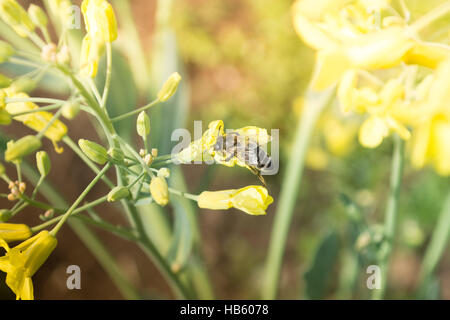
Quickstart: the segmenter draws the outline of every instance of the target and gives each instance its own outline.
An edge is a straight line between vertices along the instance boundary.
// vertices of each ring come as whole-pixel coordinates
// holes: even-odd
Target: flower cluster
[[[391,5],[389,0],[367,1],[362,0],[348,1],[320,1],[298,0],[293,7],[293,17],[296,30],[305,43],[316,51],[316,68],[312,82],[313,89],[322,90],[338,84],[338,99],[343,113],[359,114],[364,118],[358,134],[360,143],[366,148],[374,148],[380,145],[386,137],[393,133],[398,134],[402,139],[411,141],[411,157],[413,165],[420,167],[431,163],[439,174],[450,175],[448,137],[450,126],[450,108],[448,104],[448,82],[450,58],[450,48],[443,44],[423,41],[419,33],[435,16],[439,17],[439,8],[413,23],[409,23],[409,14],[406,9],[402,17]]]
[[[67,22],[71,0],[49,1],[48,6],[52,19],[38,6],[30,5],[27,12],[16,0],[0,0],[0,18],[24,41],[28,41],[34,51],[20,51],[9,43],[0,41],[0,62],[22,65],[33,68],[31,72],[12,79],[0,74],[0,125],[9,125],[14,119],[37,133],[9,140],[4,155],[5,161],[17,168],[17,178],[12,179],[0,163],[0,178],[8,185],[10,192],[6,196],[13,206],[9,209],[0,210],[0,245],[6,252],[0,259],[0,271],[6,272],[6,283],[16,295],[17,299],[34,299],[34,291],[31,278],[46,260],[57,245],[57,236],[60,229],[71,216],[82,213],[102,203],[120,202],[127,212],[137,212],[137,206],[141,203],[155,203],[162,207],[171,205],[172,196],[181,197],[195,201],[199,208],[218,210],[236,208],[250,215],[263,215],[273,200],[263,186],[249,186],[238,190],[206,191],[196,195],[187,193],[172,185],[168,166],[177,160],[185,163],[204,156],[208,156],[227,166],[237,165],[250,168],[247,163],[236,157],[227,158],[215,149],[218,139],[224,135],[223,121],[214,121],[202,138],[173,158],[169,155],[158,155],[159,151],[150,143],[151,127],[147,110],[157,104],[166,102],[176,94],[182,77],[176,72],[172,73],[156,95],[156,99],[147,105],[115,117],[109,115],[108,95],[111,84],[112,62],[112,43],[118,36],[116,17],[111,4],[105,0],[83,0],[81,7],[87,34],[80,40],[81,52],[72,51],[80,46],[71,46]],[[37,196],[51,171],[50,155],[42,149],[44,136],[52,142],[57,153],[63,152],[62,144],[71,149],[96,175],[72,204],[66,208],[59,209],[50,204],[38,201]],[[133,214],[132,229],[116,226],[100,218],[92,219],[87,215],[82,218],[99,227],[141,244],[157,259],[162,259],[163,253],[155,251],[155,247],[141,229],[134,226],[139,224],[141,217]],[[70,138],[67,126],[61,120],[61,116],[72,121],[80,111],[84,111],[98,123],[105,141],[97,142],[78,138],[78,145]],[[51,72],[68,83],[70,95],[66,100],[33,97],[33,91],[43,76]],[[114,123],[137,115],[136,130],[142,141],[140,152],[117,133]],[[38,216],[44,222],[33,227],[8,222],[28,206],[44,212]],[[23,179],[23,163],[30,155],[35,155],[36,167],[39,178],[33,188],[28,188]],[[270,140],[267,130],[254,127],[243,127],[235,133],[255,140],[259,144],[267,144]],[[80,204],[100,180],[110,188],[107,194],[91,202]],[[100,59],[106,53],[106,77],[102,96],[93,78],[97,76]],[[47,29],[49,22],[53,22],[58,38],[57,45],[53,42]],[[116,182],[111,181],[107,174],[111,168],[116,168]],[[168,262],[162,260],[157,263],[169,271]],[[80,64],[74,67],[73,55],[79,56]],[[24,241],[14,246],[10,243]],[[183,265],[177,262],[177,270]]]

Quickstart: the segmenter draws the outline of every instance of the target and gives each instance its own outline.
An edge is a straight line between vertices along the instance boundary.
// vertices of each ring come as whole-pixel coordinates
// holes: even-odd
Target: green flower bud
[[[107,196],[107,201],[109,202],[113,202],[118,201],[127,197],[130,196],[130,192],[128,188],[121,186],[117,186],[119,187],[116,187],[109,192]]]
[[[13,91],[18,93],[21,92],[28,93],[34,90],[36,86],[36,81],[32,79],[25,77],[21,77],[16,80],[12,83],[10,87]]]
[[[48,155],[45,151],[40,151],[36,153],[36,160],[38,171],[40,172],[41,176],[47,176],[51,169],[51,163],[50,159]]]
[[[6,209],[1,209],[0,212],[0,223],[4,223],[8,221],[12,216],[12,212],[10,210]]]
[[[150,120],[148,116],[145,111],[142,111],[139,115],[137,119],[137,127],[136,125],[138,135],[142,137],[143,138],[149,135],[150,131]]]
[[[3,88],[9,87],[11,85],[12,81],[13,80],[8,77],[4,75],[0,74],[0,89]]]
[[[66,119],[71,120],[75,118],[78,114],[80,110],[80,106],[79,103],[75,102],[69,102],[65,104],[64,104],[62,108],[62,114]]]
[[[4,109],[0,109],[0,125],[9,125],[12,121],[11,115]]]
[[[114,162],[118,163],[122,163],[124,161],[124,157],[125,159],[124,153],[121,149],[117,148],[111,148],[108,150],[108,154]]]
[[[87,140],[83,139],[79,139],[78,143],[84,154],[92,161],[101,165],[105,164],[108,160],[108,156],[107,151],[104,147],[94,142]]]
[[[15,50],[9,43],[0,40],[0,64],[3,63],[8,60],[11,56],[15,54]]]
[[[16,141],[12,141],[12,140],[7,143],[7,148],[5,154],[5,160],[9,162],[21,160],[24,157],[32,153],[41,147],[41,141],[37,137],[32,135],[28,135]]]
[[[176,72],[175,71],[168,79],[164,84],[157,96],[159,101],[164,102],[171,98],[175,93],[181,80],[181,76]]]
[[[39,6],[32,4],[31,4],[28,9],[28,13],[31,19],[34,24],[41,28],[46,28],[46,27],[48,23],[48,19],[46,14]]]

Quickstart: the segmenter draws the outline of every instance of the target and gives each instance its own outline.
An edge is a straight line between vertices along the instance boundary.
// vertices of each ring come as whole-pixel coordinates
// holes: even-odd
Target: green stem
[[[392,165],[390,183],[390,191],[386,207],[384,227],[384,236],[385,238],[380,248],[379,255],[379,266],[381,270],[381,287],[372,291],[372,295],[373,299],[383,299],[386,290],[389,262],[389,261],[393,246],[398,215],[398,206],[403,172],[404,154],[404,142],[398,135],[394,135],[394,152],[392,161]]]
[[[429,244],[425,253],[424,258],[421,269],[419,280],[420,288],[424,288],[431,277],[443,254],[448,242],[450,231],[450,193],[446,199],[435,228],[432,235],[431,240]]]
[[[40,139],[44,136],[47,131],[55,122],[60,116],[62,112],[62,108],[55,113],[51,119],[45,126],[36,136],[39,140]]]
[[[58,104],[53,104],[48,106],[42,107],[40,107],[36,109],[26,111],[13,114],[11,114],[11,117],[17,117],[29,114],[45,111],[48,111],[56,109],[60,107],[61,105],[61,103],[56,103]]]
[[[111,166],[112,165],[108,162],[96,177],[95,177],[76,200],[58,223],[52,230],[50,233],[55,236],[58,232],[62,226],[67,220],[72,213],[81,202],[95,185],[101,178]]]
[[[328,104],[334,92],[334,88],[323,92],[317,92],[309,91],[307,94],[307,101],[297,131],[290,158],[285,173],[282,185],[271,236],[268,254],[266,263],[264,288],[262,293],[263,299],[276,299],[279,285],[279,281],[287,238],[292,219],[302,177],[308,146],[316,123],[322,111]]]
[[[105,109],[111,83],[112,63],[112,47],[110,42],[107,42],[106,45],[107,58],[106,77],[104,89],[103,94],[101,100],[101,106],[104,110]]]
[[[169,192],[177,195],[194,201],[198,201],[199,196],[180,191],[172,188],[168,188]]]
[[[108,250],[92,231],[87,228],[82,221],[72,219],[68,221],[70,226],[90,251],[100,264],[117,287],[123,296],[127,299],[139,299],[140,297],[137,291],[124,276],[114,259],[108,251]],[[40,193],[46,198],[55,206],[66,207],[67,204],[62,196],[48,183],[45,180],[40,189]],[[33,168],[25,162],[23,165],[24,174],[34,185],[37,181],[39,176]]]
[[[122,120],[139,113],[148,109],[159,103],[159,100],[157,99],[146,105],[142,107],[132,111],[116,117],[111,119],[111,122],[116,122]]]

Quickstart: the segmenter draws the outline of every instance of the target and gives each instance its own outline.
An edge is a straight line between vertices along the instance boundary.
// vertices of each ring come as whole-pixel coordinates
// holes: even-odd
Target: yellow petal
[[[374,148],[380,145],[385,137],[389,134],[389,129],[385,122],[381,119],[377,117],[371,117],[366,120],[362,125],[359,131],[359,140],[361,144],[365,147],[370,148]]]
[[[321,50],[316,55],[316,67],[312,81],[312,88],[319,91],[324,90],[339,81],[344,74],[346,70],[351,69],[351,63],[347,56],[343,51],[339,50]]]

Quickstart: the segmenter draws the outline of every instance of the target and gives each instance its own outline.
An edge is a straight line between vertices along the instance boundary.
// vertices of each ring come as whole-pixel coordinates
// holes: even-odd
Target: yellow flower
[[[407,104],[405,100],[404,85],[397,79],[390,79],[378,92],[370,87],[356,88],[357,84],[357,74],[356,70],[349,70],[344,75],[338,89],[338,97],[342,109],[346,112],[351,110],[360,113],[367,113],[369,116],[362,125],[359,131],[359,141],[365,147],[370,148],[374,148],[380,145],[384,139],[393,131],[397,133],[405,140],[409,139],[411,134],[404,123],[402,123],[401,118],[396,118],[399,114],[398,110],[403,110]]]
[[[30,300],[34,299],[33,286],[31,278],[43,264],[57,245],[57,239],[46,231],[41,231],[41,232],[25,241],[13,248],[10,248],[5,241],[0,240],[0,246],[6,250],[6,255],[0,258],[0,270],[7,273],[6,279],[6,283],[15,294],[17,299]]]
[[[388,1],[361,1],[351,4],[347,1],[337,1],[333,4],[329,1],[319,1],[317,6],[313,0],[298,0],[293,6],[293,17],[295,29],[304,42],[315,50],[317,63],[311,86],[317,90],[323,90],[337,82],[347,70],[355,68],[370,70],[389,68],[399,65],[403,62],[435,67],[444,59],[450,55],[450,49],[428,44],[418,41],[406,26],[387,23],[392,16],[383,17],[382,28],[376,25],[375,13],[388,7]],[[315,5],[317,9],[312,9]]]
[[[424,100],[417,106],[418,115],[414,126],[411,153],[411,159],[413,166],[420,168],[428,164],[432,164],[438,173],[446,176],[450,175],[450,110],[449,106],[450,96],[450,58],[439,66],[429,87],[429,91]]]
[[[83,77],[87,77],[94,78],[97,74],[98,70],[98,66],[102,53],[104,49],[104,45],[103,42],[99,41],[95,38],[88,34],[83,38],[80,59],[80,73]]]
[[[225,210],[233,207],[243,211],[251,215],[265,215],[267,207],[273,202],[273,198],[268,193],[267,189],[261,186],[249,186],[244,188],[219,191],[205,191],[200,194],[198,200],[198,205],[200,208],[216,210]]]
[[[33,31],[35,27],[28,14],[24,9],[17,1],[13,0],[0,0],[0,16],[6,24],[8,24],[18,35],[22,37],[26,37],[29,33]]]
[[[108,1],[104,0],[84,0],[81,6],[82,11],[88,34],[94,39],[102,40],[104,42],[112,42],[117,39],[117,25],[115,16],[114,11],[111,5]]]
[[[150,190],[153,200],[158,204],[162,206],[163,206],[167,205],[169,201],[169,197],[168,186],[165,178],[159,176],[157,177],[152,178],[150,185]]]
[[[222,120],[217,120],[210,123],[207,130],[204,133],[201,138],[192,142],[188,147],[184,149],[176,156],[176,160],[182,163],[186,163],[207,161],[211,161],[213,158],[212,152],[213,152],[212,148],[217,141],[218,137],[224,134],[224,125]]]
[[[27,225],[23,224],[1,223],[0,224],[0,239],[6,242],[8,242],[19,241],[27,239],[31,237],[32,233],[30,229]]]
[[[15,117],[13,119],[21,122],[28,127],[38,132],[44,129],[48,123],[53,117],[52,113],[44,111],[39,111]],[[65,124],[59,120],[57,120],[45,131],[45,136],[53,142],[57,151],[62,153],[62,148],[58,148],[56,145],[67,133],[67,128]],[[6,110],[11,114],[21,113],[37,109],[40,107],[31,102],[14,102],[6,104]],[[19,99],[26,99],[30,97],[27,94],[23,93],[15,93],[7,92],[8,98]]]
[[[224,136],[224,125],[222,120],[217,120],[210,123],[207,130],[203,134],[202,138],[193,142],[176,156],[176,160],[182,163],[191,163],[192,161],[205,162],[209,162],[214,160],[218,163],[229,167],[233,167],[236,165],[243,167],[248,167],[248,165],[242,160],[236,157],[230,157],[224,153],[214,149],[219,137]],[[231,131],[242,137],[248,138],[251,141],[260,145],[264,145],[271,141],[271,137],[268,133],[266,129],[259,128],[254,126],[249,126]]]

